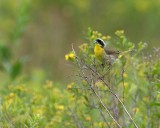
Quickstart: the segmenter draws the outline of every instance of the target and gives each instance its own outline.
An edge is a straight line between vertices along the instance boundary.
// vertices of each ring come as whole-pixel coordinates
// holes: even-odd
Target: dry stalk
[[[75,60],[76,60],[75,64],[78,65],[79,70],[80,68],[80,73],[82,73],[81,77],[86,81],[95,95],[99,101],[100,103],[108,114],[113,120],[119,128],[123,127],[118,123],[118,122],[112,115],[104,103],[101,98],[95,90],[94,88],[94,84],[92,84],[94,78],[97,79],[101,80],[106,87],[107,87],[107,91],[111,93],[118,101],[122,106],[124,110],[128,116],[130,120],[131,120],[135,127],[136,128],[138,128],[137,124],[135,122],[126,108],[124,104],[117,95],[117,94],[112,91],[110,84],[110,82],[105,81],[101,74],[99,74],[97,70],[95,69],[97,68],[93,68],[85,63],[86,62],[82,60],[84,59],[81,59],[77,56],[72,43],[72,50],[75,55]],[[85,72],[87,70],[88,70],[92,72],[91,74],[91,78],[89,78]],[[122,76],[123,85],[124,87],[124,79]],[[123,91],[123,102],[124,100],[124,89]],[[121,75],[123,76],[124,70],[124,68]]]

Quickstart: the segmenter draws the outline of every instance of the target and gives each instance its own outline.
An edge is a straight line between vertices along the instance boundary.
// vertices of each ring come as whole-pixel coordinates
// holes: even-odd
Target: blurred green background
[[[27,0],[0,0],[0,43],[7,46],[7,48],[12,50],[12,62],[20,59],[25,62],[23,69],[23,74],[29,74],[35,70],[40,70],[44,71],[47,76],[47,79],[52,79],[55,81],[59,81],[64,82],[71,78],[70,77],[72,67],[64,60],[64,57],[67,52],[71,50],[71,44],[73,43],[75,47],[82,43],[86,41],[85,38],[85,34],[88,27],[90,27],[94,30],[97,30],[103,34],[112,36],[117,29],[124,29],[127,36],[131,41],[137,43],[140,41],[146,42],[149,45],[148,50],[154,47],[160,46],[160,0],[101,0],[33,0],[35,1]],[[10,53],[5,51],[3,55],[9,56]],[[8,67],[5,69],[9,69]]]

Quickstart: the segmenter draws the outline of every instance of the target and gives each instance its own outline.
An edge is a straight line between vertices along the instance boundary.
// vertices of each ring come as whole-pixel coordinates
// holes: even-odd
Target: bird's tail
[[[122,52],[120,52],[120,55],[123,55],[133,52],[133,49],[129,49],[129,50]]]

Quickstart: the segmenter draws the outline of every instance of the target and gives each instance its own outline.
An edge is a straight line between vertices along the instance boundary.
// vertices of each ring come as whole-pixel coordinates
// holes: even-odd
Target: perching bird
[[[120,51],[117,51],[106,47],[106,43],[101,39],[99,38],[95,40],[95,44],[94,51],[95,57],[101,61],[106,62],[104,63],[109,63],[107,62],[111,63],[117,58],[120,53]]]

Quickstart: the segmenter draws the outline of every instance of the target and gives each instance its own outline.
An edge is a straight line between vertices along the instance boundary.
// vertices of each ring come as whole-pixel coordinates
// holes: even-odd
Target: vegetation
[[[158,46],[159,38],[158,32],[159,18],[159,3],[157,0],[149,1],[141,1],[135,0],[120,2],[122,1],[105,1],[101,2],[97,1],[74,1],[68,0],[64,1],[56,0],[40,0],[36,1],[26,0],[21,1],[1,0],[0,3],[0,98],[0,127],[5,128],[61,128],[65,127],[74,128],[113,128],[117,127],[126,128],[132,128],[136,127],[143,128],[160,128],[160,48],[156,47],[152,48],[153,44]],[[96,38],[102,38],[107,43],[107,47],[112,47],[122,52],[113,63],[102,65],[102,62],[95,57],[93,50],[95,44],[93,43]],[[82,31],[89,26],[96,28],[104,33],[110,33],[114,31],[118,28],[124,28],[127,32],[120,30],[116,31],[112,36],[100,33],[89,28],[82,38]],[[144,42],[135,43],[141,39],[154,43],[142,43]],[[72,49],[64,56],[68,48]],[[128,39],[133,39],[134,43]],[[69,67],[63,64],[69,64]],[[69,80],[67,82],[63,80],[65,79]],[[78,44],[73,42],[80,42]]]
[[[1,107],[1,127],[53,127],[57,128],[64,127],[97,127],[101,128],[106,127],[152,127],[157,128],[160,126],[159,122],[160,112],[159,110],[160,94],[159,90],[160,86],[160,72],[159,49],[155,47],[153,54],[148,56],[144,56],[142,51],[146,46],[146,44],[141,42],[136,46],[133,42],[128,41],[124,34],[124,31],[115,31],[116,36],[112,40],[111,36],[104,36],[96,31],[89,29],[86,43],[81,44],[79,47],[79,52],[76,52],[73,45],[70,53],[65,56],[65,60],[71,61],[76,68],[75,75],[75,81],[67,85],[66,84],[66,89],[58,87],[60,85],[48,80],[44,83],[45,75],[41,72],[35,72],[24,82],[19,82],[16,80],[10,84],[1,87],[1,97],[0,101]],[[120,55],[119,56],[112,65],[101,66],[101,62],[96,59],[93,53],[94,41],[97,38],[102,38],[106,41],[108,45],[113,46],[122,51],[130,51]]]
[[[73,109],[76,114],[78,119],[75,123],[77,126],[80,125],[80,127],[97,127],[95,123],[102,124],[98,127],[136,127],[152,127],[157,128],[160,126],[159,121],[159,113],[160,115],[159,106],[159,83],[160,73],[159,66],[160,62],[159,58],[160,56],[158,48],[155,48],[153,54],[149,56],[144,56],[142,51],[146,46],[146,44],[141,42],[136,46],[133,42],[128,41],[124,34],[124,31],[116,31],[115,33],[119,39],[110,40],[110,36],[104,36],[96,31],[89,30],[88,35],[88,43],[85,43],[80,46],[80,52],[78,53],[74,51],[74,47],[72,52],[68,54],[69,58],[74,64],[77,68],[78,72],[74,75],[77,76],[74,86],[69,87],[71,91],[75,96],[77,100],[74,108]],[[101,38],[106,39],[107,47],[111,45],[116,47],[123,51],[115,61],[111,65],[107,64],[102,66],[102,62],[96,59],[93,52],[94,43],[93,43],[96,38]],[[86,121],[81,117],[85,117],[85,114],[90,119]],[[74,53],[75,56],[71,55]],[[80,107],[83,106],[83,108]]]

